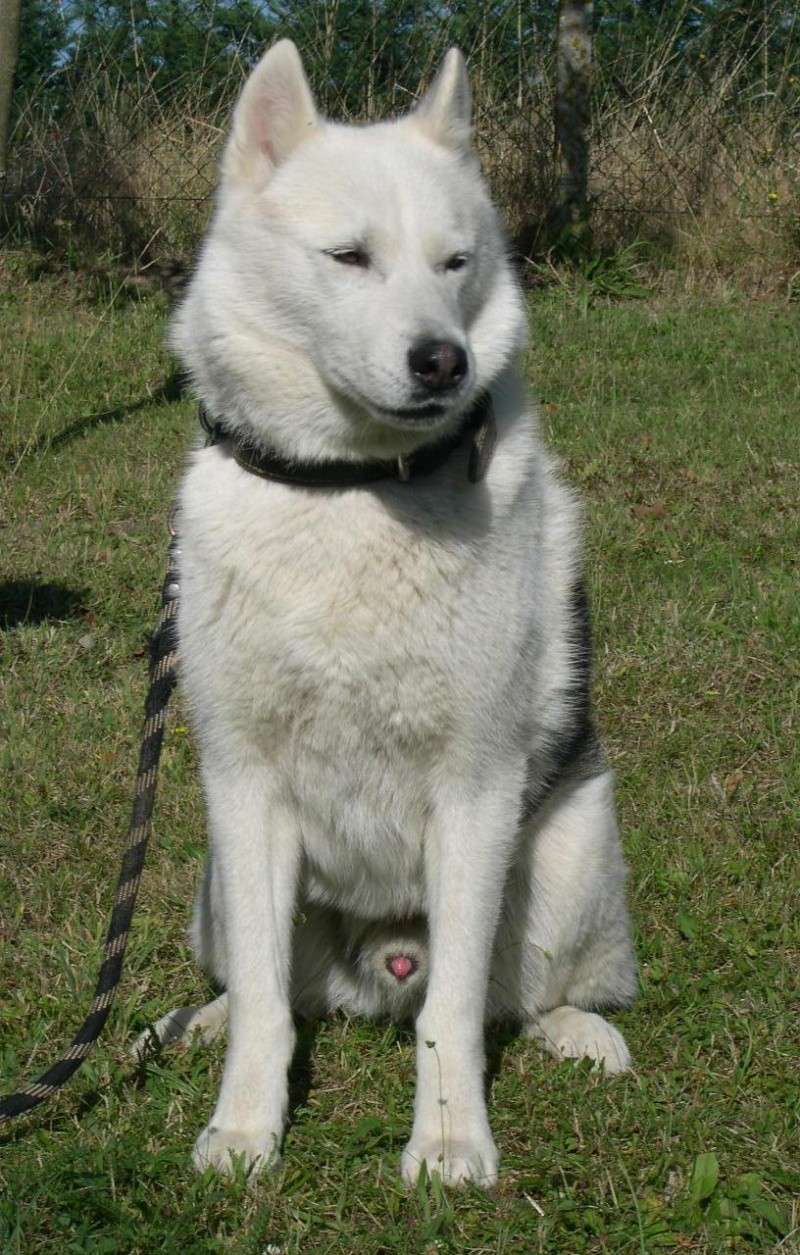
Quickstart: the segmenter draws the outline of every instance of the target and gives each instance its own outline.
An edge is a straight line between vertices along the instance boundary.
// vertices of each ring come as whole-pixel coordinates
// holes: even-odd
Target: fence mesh
[[[289,34],[299,45],[321,108],[329,116],[367,121],[411,107],[449,45],[458,42],[467,53],[475,98],[477,143],[488,175],[522,251],[539,254],[554,242],[547,234],[560,173],[554,135],[556,5],[552,3],[426,3],[415,0],[263,4],[256,0],[133,0],[100,5],[106,21],[64,28],[64,45],[45,76],[29,75],[18,85],[8,179],[2,196],[5,237],[68,253],[103,252],[129,264],[156,265],[191,255],[208,212],[227,115],[248,69],[268,41]],[[711,250],[716,257],[797,267],[800,244],[800,20],[794,6],[771,3],[744,21],[746,6],[718,4],[715,22],[692,20],[699,6],[665,2],[647,24],[633,2],[609,2],[596,16],[589,180],[591,217],[596,245],[611,248],[641,240],[661,250]]]

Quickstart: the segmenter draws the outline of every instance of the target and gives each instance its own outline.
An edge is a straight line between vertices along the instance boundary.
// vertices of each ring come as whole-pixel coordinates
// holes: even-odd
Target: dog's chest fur
[[[521,607],[508,604],[508,572],[475,553],[491,546],[469,500],[463,526],[473,537],[442,527],[432,536],[431,518],[398,518],[377,493],[298,491],[248,478],[215,450],[199,455],[183,489],[184,563],[180,628],[184,683],[197,713],[201,737],[209,702],[215,705],[213,725],[227,724],[226,752],[263,756],[277,773],[283,796],[299,818],[307,864],[306,891],[313,898],[378,916],[411,914],[423,909],[423,844],[434,784],[470,740],[498,734],[485,723],[494,698],[510,680],[524,625]]]

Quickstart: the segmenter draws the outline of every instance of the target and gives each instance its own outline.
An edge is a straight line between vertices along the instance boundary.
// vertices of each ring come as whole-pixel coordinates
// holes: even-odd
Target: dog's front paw
[[[243,1161],[249,1175],[255,1175],[266,1169],[277,1166],[280,1156],[281,1132],[269,1129],[254,1131],[221,1127],[209,1124],[198,1137],[193,1152],[193,1162],[196,1169],[201,1172],[210,1167],[226,1175],[233,1175],[237,1163]]]
[[[490,1136],[478,1138],[450,1139],[444,1143],[440,1137],[420,1138],[412,1137],[401,1158],[401,1175],[408,1184],[416,1183],[424,1163],[429,1174],[439,1174],[444,1184],[459,1185],[471,1182],[487,1189],[497,1182],[499,1155]]]

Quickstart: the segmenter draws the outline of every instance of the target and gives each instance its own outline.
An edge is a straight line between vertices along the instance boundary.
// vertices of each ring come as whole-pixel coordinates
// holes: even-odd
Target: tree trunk
[[[592,29],[593,7],[592,0],[560,0],[557,35],[557,88],[555,104],[555,136],[561,172],[555,218],[562,231],[573,236],[576,243],[588,235],[588,184],[590,103],[592,60]]]
[[[10,124],[12,93],[18,58],[20,14],[20,0],[0,0],[0,187],[4,181],[7,170],[7,152]]]

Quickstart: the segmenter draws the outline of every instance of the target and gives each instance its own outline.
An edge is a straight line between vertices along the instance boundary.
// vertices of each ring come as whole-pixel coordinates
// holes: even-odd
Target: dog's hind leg
[[[630,1005],[637,990],[636,970],[624,893],[626,873],[619,840],[610,772],[567,781],[529,825],[529,836],[509,879],[495,951],[490,988],[493,1018],[509,1015],[522,1021],[526,1032],[556,1058],[590,1058],[609,1073],[627,1070],[632,1060],[621,1032],[596,1012]]]
[[[228,1000],[226,992],[202,1006],[177,1008],[163,1016],[138,1036],[131,1049],[131,1053],[137,1058],[144,1058],[152,1049],[190,1040],[197,1035],[203,1043],[210,1043],[217,1039],[225,1028],[228,1012]]]

